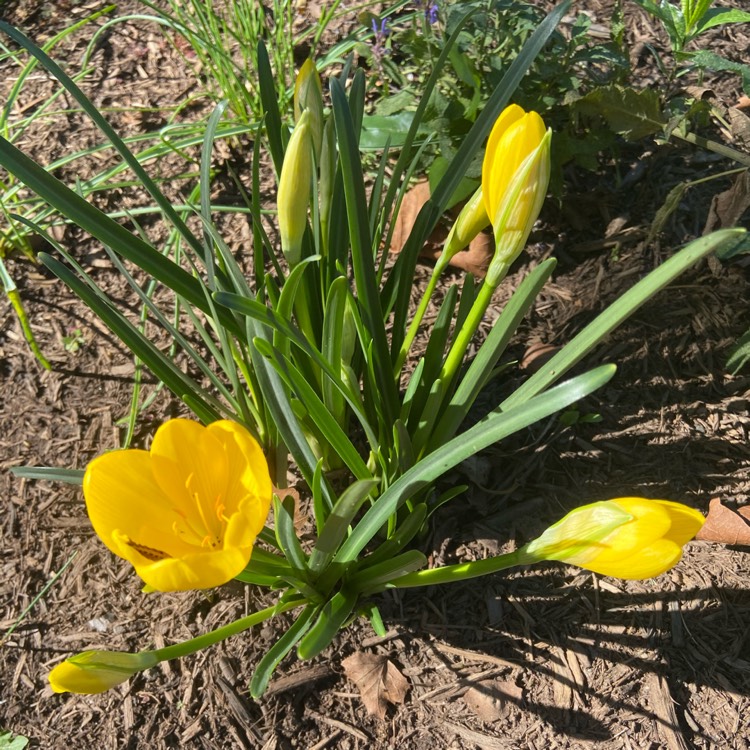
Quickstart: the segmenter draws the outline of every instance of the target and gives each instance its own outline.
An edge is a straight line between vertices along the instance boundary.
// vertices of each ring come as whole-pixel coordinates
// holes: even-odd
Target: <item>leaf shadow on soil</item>
[[[739,657],[748,636],[744,624],[750,616],[750,590],[708,586],[672,591],[617,592],[569,584],[566,594],[560,594],[559,574],[525,573],[515,580],[483,587],[488,591],[514,592],[506,626],[497,624],[494,637],[481,624],[487,613],[463,611],[440,625],[424,625],[440,641],[470,653],[504,661],[524,686],[522,698],[509,694],[486,682],[466,680],[457,683],[485,693],[487,697],[514,704],[517,709],[536,716],[556,732],[581,740],[600,741],[614,738],[602,715],[609,713],[653,721],[670,731],[690,733],[690,727],[681,725],[654,706],[655,696],[648,696],[649,706],[643,704],[642,682],[655,691],[653,678],[666,681],[668,699],[686,705],[686,693],[707,687],[741,696],[750,695],[750,675]],[[431,599],[433,612],[458,611],[486,600],[475,587],[473,601],[462,590],[458,598],[452,596],[448,585],[437,598],[435,589],[427,590],[421,600]],[[532,683],[552,683],[552,701],[534,699]],[[457,666],[449,657],[438,654],[450,670]],[[693,738],[713,739],[696,727]],[[481,627],[488,639],[477,643],[476,636]],[[456,625],[456,620],[478,623],[474,625]],[[411,612],[418,601],[409,602]]]

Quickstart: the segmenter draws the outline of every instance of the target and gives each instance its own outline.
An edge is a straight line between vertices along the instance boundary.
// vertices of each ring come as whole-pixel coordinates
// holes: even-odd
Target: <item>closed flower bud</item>
[[[466,248],[477,235],[490,224],[485,205],[481,185],[464,206],[459,214],[450,231],[441,257],[445,256],[446,261],[453,257],[456,253]]]
[[[277,198],[278,222],[281,239],[282,250],[290,266],[296,265],[301,259],[302,240],[307,222],[307,211],[310,199],[310,190],[313,171],[313,147],[310,120],[310,110],[304,110],[293,131],[286,150],[280,176]]]
[[[482,186],[485,209],[493,227],[496,249],[487,276],[489,284],[497,285],[507,272],[510,265],[523,249],[545,198],[550,175],[550,149],[551,131],[546,129],[540,116],[535,112],[526,112],[518,105],[510,105],[499,116],[490,134],[483,163]]]
[[[304,111],[309,111],[310,131],[316,158],[320,157],[321,144],[323,135],[323,106],[322,87],[319,75],[314,62],[308,58],[302,66],[299,72],[295,83],[294,98],[294,109],[295,121],[299,122]]]
[[[152,652],[130,653],[126,652],[86,651],[69,658],[56,666],[48,676],[52,690],[57,693],[70,692],[81,694],[94,694],[103,692],[126,681],[137,672],[153,667],[159,662],[159,658]]]
[[[594,503],[575,509],[519,551],[521,562],[536,562],[544,560],[554,560],[574,565],[603,575],[638,580],[657,576],[673,567],[681,558],[683,546],[698,533],[704,522],[704,517],[697,511],[676,502],[629,497]]]

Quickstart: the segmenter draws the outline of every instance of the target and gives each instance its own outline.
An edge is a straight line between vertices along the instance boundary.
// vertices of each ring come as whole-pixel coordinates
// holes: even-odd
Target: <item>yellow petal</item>
[[[605,560],[598,558],[594,561],[581,566],[596,573],[629,580],[642,580],[660,575],[675,566],[682,556],[682,547],[667,539],[659,539],[639,549],[635,554],[615,560]]]
[[[502,208],[508,188],[522,163],[540,144],[547,132],[542,119],[536,112],[524,113],[520,107],[512,105],[500,115],[491,133],[483,162],[482,183],[486,211],[493,224],[498,213]]]
[[[186,513],[196,513],[195,493],[205,501],[215,498],[225,492],[227,486],[229,463],[222,446],[205,427],[196,422],[185,419],[172,419],[161,426],[156,432],[150,452],[154,476],[163,492],[179,508]],[[192,477],[190,488],[186,483]]]
[[[654,502],[658,502],[669,514],[671,521],[671,526],[669,531],[665,536],[672,541],[681,546],[696,536],[705,522],[705,517],[698,511],[682,504],[664,500],[658,500]]]
[[[205,589],[217,587],[232,579],[243,570],[250,558],[252,547],[247,548],[230,548],[187,554],[178,558],[170,558],[159,561],[153,561],[140,557],[137,553],[129,552],[129,560],[142,580],[154,590],[163,592]]]
[[[157,432],[150,452],[132,450],[111,452],[92,461],[84,477],[84,491],[91,520],[98,535],[113,552],[131,563],[149,589],[164,591],[211,588],[234,578],[249,561],[254,543],[268,516],[272,494],[272,486],[266,460],[258,443],[242,425],[227,421],[216,422],[208,427],[186,420],[177,419],[166,423]]]
[[[122,557],[120,545],[113,539],[113,533],[117,531],[139,544],[177,556],[188,552],[190,548],[182,543],[174,534],[165,535],[164,529],[170,529],[176,517],[172,509],[172,503],[154,479],[149,452],[139,450],[111,451],[89,462],[84,476],[83,489],[88,514],[95,532],[109,549]]]
[[[659,575],[674,566],[680,559],[683,545],[699,530],[703,522],[702,514],[672,501],[627,497],[592,504],[575,509],[522,549],[521,553],[531,560],[558,560],[606,575],[629,579],[641,579]]]
[[[249,496],[257,506],[252,509],[246,508],[243,514],[254,534],[258,533],[265,523],[270,507],[273,489],[267,462],[259,444],[242,425],[228,420],[222,420],[210,424],[206,429],[222,446],[228,461],[229,469],[229,479],[226,489],[227,497],[239,501]],[[227,508],[233,512],[238,509],[238,505]]]

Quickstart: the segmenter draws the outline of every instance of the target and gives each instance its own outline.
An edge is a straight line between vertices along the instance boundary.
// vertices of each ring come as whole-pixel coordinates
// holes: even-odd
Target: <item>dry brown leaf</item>
[[[487,232],[480,232],[471,242],[466,250],[456,253],[448,263],[453,266],[472,274],[478,278],[483,278],[486,274],[494,252],[493,238]],[[430,242],[419,255],[435,260],[439,257],[442,251],[442,243],[437,245]]]
[[[750,108],[750,97],[745,95],[741,95],[737,103],[736,107],[740,109],[745,108]]]
[[[522,697],[522,688],[511,681],[496,680],[484,680],[476,686],[471,688],[463,695],[463,699],[466,704],[478,717],[482,721],[486,723],[493,723],[507,716],[511,703],[520,704]]]
[[[430,197],[429,183],[424,180],[415,184],[404,196],[394,227],[390,248],[390,252],[399,253],[403,249],[420,211]],[[482,279],[485,275],[493,254],[493,238],[488,234],[482,231],[469,245],[467,249],[457,253],[450,259],[450,264]],[[448,231],[442,224],[438,224],[429,237],[420,252],[420,257],[436,260],[441,253]]]
[[[710,501],[709,512],[704,525],[696,536],[697,539],[734,545],[750,545],[750,525],[737,513],[723,505],[720,499],[715,498]]]
[[[725,191],[714,196],[710,205],[708,215],[704,229],[704,235],[716,230],[736,226],[741,217],[750,205],[750,172],[746,170],[738,174],[730,188]]]
[[[750,506],[743,506],[739,508],[738,507],[737,511],[740,515],[748,521],[750,522]]]
[[[430,189],[428,181],[420,181],[407,191],[402,201],[394,226],[391,242],[390,251],[398,254],[403,248],[421,209],[430,197]]]
[[[294,503],[294,526],[298,536],[303,534],[309,521],[308,517],[303,511],[301,507],[301,501],[300,494],[294,487],[281,488],[277,488],[274,484],[273,489],[273,493],[283,502],[287,497],[291,497]]]
[[[746,150],[750,145],[750,117],[740,109],[728,109],[727,116],[732,135],[736,145]]]
[[[345,674],[355,684],[359,691],[364,705],[369,714],[384,720],[388,704],[402,704],[410,684],[399,670],[386,656],[357,652],[343,660],[342,664]]]

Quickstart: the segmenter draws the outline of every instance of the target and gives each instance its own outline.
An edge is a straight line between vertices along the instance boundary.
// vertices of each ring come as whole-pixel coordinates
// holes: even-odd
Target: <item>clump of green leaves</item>
[[[669,40],[672,54],[672,60],[661,58],[664,68],[670,77],[678,77],[692,70],[732,71],[740,76],[745,93],[750,93],[750,65],[734,62],[710,50],[705,49],[691,50],[685,49],[693,42],[711,28],[729,24],[750,22],[750,12],[736,8],[712,7],[715,0],[680,0],[679,4],[663,0],[635,0],[641,7],[654,17],[660,20]]]

